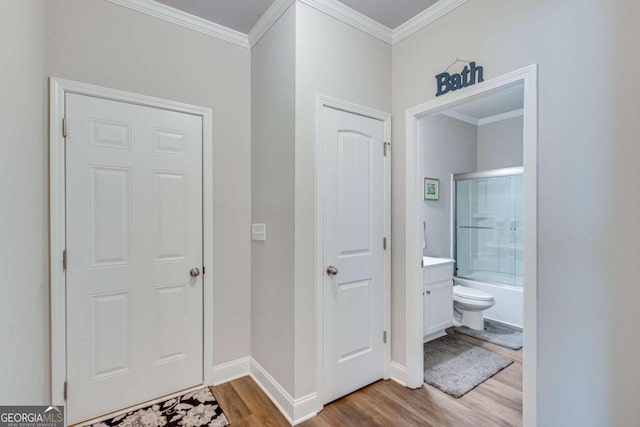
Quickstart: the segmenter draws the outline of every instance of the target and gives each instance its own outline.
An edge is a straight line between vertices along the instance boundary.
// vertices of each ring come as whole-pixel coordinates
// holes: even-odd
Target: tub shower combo
[[[479,172],[454,174],[452,178],[452,244],[454,265],[454,306],[463,316],[463,324],[481,325],[483,317],[522,328],[523,317],[523,167],[514,167]]]

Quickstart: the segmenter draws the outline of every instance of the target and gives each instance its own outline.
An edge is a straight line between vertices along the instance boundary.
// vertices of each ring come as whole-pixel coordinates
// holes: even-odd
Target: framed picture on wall
[[[424,200],[439,200],[439,179],[426,177],[424,179]]]

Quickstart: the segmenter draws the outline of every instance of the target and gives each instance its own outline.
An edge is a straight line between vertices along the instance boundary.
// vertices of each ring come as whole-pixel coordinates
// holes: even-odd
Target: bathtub
[[[484,317],[493,320],[516,327],[521,329],[523,324],[523,288],[519,286],[514,286],[495,283],[490,283],[459,277],[454,277],[454,284],[465,286],[481,290],[488,293],[494,297],[495,305],[489,309],[484,311]]]

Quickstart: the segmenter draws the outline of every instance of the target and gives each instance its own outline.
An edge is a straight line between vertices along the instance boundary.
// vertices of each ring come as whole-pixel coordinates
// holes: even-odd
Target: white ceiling
[[[439,0],[341,0],[342,3],[380,23],[392,29],[396,28],[424,10],[435,4]]]
[[[247,34],[262,15],[273,2],[273,0],[156,0],[159,2],[207,20],[246,34]]]
[[[159,2],[188,13],[243,33],[247,34],[266,10],[272,4],[274,0],[156,0]],[[343,4],[388,27],[394,29],[421,12],[438,2],[438,0],[340,0]]]
[[[524,94],[522,84],[511,88],[504,89],[475,101],[453,108],[449,110],[460,116],[468,117],[475,120],[479,120],[522,109],[523,107],[523,100]]]

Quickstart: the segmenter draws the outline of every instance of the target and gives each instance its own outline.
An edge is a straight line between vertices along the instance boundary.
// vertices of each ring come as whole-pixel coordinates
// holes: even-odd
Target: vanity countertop
[[[426,268],[431,267],[453,263],[454,261],[453,259],[445,258],[440,258],[423,256],[422,264],[423,268]]]

